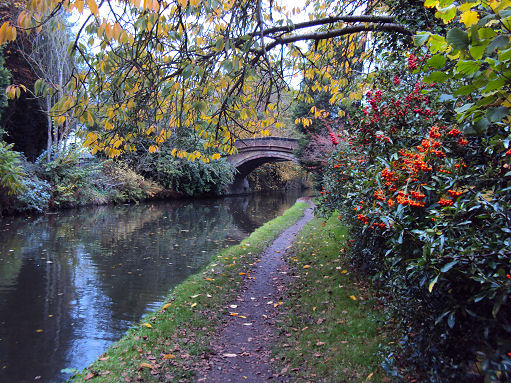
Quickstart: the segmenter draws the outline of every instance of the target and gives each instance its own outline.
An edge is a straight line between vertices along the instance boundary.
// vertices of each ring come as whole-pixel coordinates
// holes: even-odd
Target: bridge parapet
[[[233,184],[230,188],[230,194],[237,194],[249,191],[249,187],[245,177],[253,170],[262,164],[270,162],[290,161],[297,162],[297,159],[294,153],[299,147],[298,140],[292,138],[276,137],[259,138],[240,140],[235,142],[235,146],[238,152],[236,154],[226,157],[227,161],[237,168],[238,173]]]

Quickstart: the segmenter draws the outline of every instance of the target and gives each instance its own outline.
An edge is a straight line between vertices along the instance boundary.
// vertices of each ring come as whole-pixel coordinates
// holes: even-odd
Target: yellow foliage
[[[479,16],[477,12],[472,10],[468,10],[464,12],[463,12],[460,17],[460,21],[465,24],[466,27],[468,28],[475,24],[479,21]]]

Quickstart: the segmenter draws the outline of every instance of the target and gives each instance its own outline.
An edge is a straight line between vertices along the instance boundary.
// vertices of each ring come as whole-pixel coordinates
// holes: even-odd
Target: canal
[[[0,221],[0,383],[41,382],[64,382],[69,375],[60,371],[67,368],[82,369],[92,362],[146,313],[158,307],[172,288],[207,264],[211,256],[223,248],[239,242],[259,226],[279,215],[293,204],[300,195],[275,193],[205,200],[142,203],[137,205],[105,206],[68,210],[42,216],[5,218]]]

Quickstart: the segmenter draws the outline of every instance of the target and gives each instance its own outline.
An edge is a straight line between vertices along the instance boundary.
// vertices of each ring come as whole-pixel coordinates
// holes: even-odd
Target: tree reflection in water
[[[146,312],[160,304],[170,289],[206,264],[211,256],[223,247],[240,241],[256,228],[278,215],[293,204],[298,195],[268,194],[261,196],[230,197],[216,200],[158,202],[138,205],[91,207],[32,218],[18,218],[4,219],[0,224],[0,382],[32,382],[35,376],[41,376],[43,381],[66,381],[60,370],[67,367],[83,368],[92,361]]]

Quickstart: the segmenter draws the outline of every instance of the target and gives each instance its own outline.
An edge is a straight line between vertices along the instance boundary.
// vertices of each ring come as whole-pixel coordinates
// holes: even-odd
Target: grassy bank
[[[291,269],[292,281],[287,292],[285,308],[278,323],[281,335],[275,353],[275,358],[280,361],[283,372],[295,377],[297,382],[384,382],[384,374],[378,354],[378,345],[386,340],[381,329],[383,316],[369,288],[353,274],[344,257],[346,236],[346,229],[335,216],[324,222],[317,218],[310,222],[300,233],[294,246],[294,256],[288,259]]]
[[[306,203],[297,203],[281,216],[267,223],[253,233],[239,245],[231,247],[213,257],[209,265],[200,273],[188,278],[171,292],[166,302],[160,309],[145,316],[141,323],[129,330],[125,336],[88,368],[75,375],[72,381],[104,382],[157,381],[189,381],[194,375],[193,366],[200,364],[201,358],[207,355],[215,329],[221,322],[222,316],[228,315],[228,305],[236,296],[237,291],[248,277],[248,272],[260,254],[281,232],[299,219],[307,207]]]

